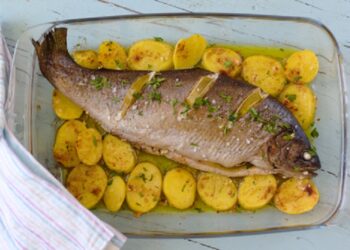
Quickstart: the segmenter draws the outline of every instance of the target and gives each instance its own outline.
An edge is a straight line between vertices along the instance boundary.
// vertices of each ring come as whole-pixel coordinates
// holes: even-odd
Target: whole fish
[[[67,49],[67,28],[57,28],[44,35],[42,41],[33,41],[37,54],[42,74],[61,92],[80,106],[108,132],[128,141],[135,147],[154,154],[160,154],[175,161],[203,171],[213,172],[232,177],[256,174],[280,174],[287,177],[294,176],[312,176],[320,166],[320,161],[301,127],[290,111],[272,97],[267,97],[250,108],[248,112],[238,116],[236,111],[256,88],[242,81],[233,79],[221,74],[217,74],[198,68],[183,70],[171,70],[158,73],[147,71],[120,70],[116,71],[103,69],[93,70],[82,68],[73,61]],[[196,83],[204,76],[211,77],[215,82],[203,98],[197,98],[192,106],[185,102]],[[139,92],[133,94],[133,104],[121,113],[131,84],[148,74],[151,81]]]

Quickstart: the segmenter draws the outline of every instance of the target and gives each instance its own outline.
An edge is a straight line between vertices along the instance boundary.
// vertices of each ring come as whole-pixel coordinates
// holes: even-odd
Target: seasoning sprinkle
[[[296,95],[294,94],[287,94],[285,97],[291,102],[295,101],[296,99]]]
[[[232,100],[232,96],[228,95],[224,94],[226,93],[221,92],[219,95],[226,103],[230,103]]]
[[[228,60],[224,62],[224,66],[225,68],[229,68],[233,65],[232,61],[228,61]]]
[[[110,87],[111,85],[107,78],[106,77],[102,77],[98,76],[96,77],[90,81],[90,84],[94,86],[96,90],[100,90],[105,87]]]
[[[310,134],[313,138],[315,138],[319,137],[319,133],[316,127],[314,128],[313,129]]]
[[[161,37],[154,37],[154,40],[159,42],[163,42],[165,40]]]
[[[160,92],[155,91],[151,91],[153,92],[150,92],[148,96],[151,101],[156,101],[161,102],[162,97]]]

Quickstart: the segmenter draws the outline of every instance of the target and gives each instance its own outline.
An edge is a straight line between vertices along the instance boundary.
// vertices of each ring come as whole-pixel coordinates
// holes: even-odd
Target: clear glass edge
[[[44,34],[59,25],[89,22],[104,20],[140,19],[156,17],[209,17],[255,19],[265,20],[288,21],[292,21],[310,24],[325,31],[331,39],[336,50],[338,61],[338,75],[341,77],[339,83],[341,92],[344,93],[340,98],[341,104],[341,122],[342,126],[341,137],[341,145],[342,149],[341,162],[341,167],[339,189],[340,191],[338,195],[337,203],[330,215],[322,221],[316,224],[299,225],[295,226],[280,227],[276,227],[254,230],[248,230],[240,231],[240,230],[216,232],[192,233],[186,233],[150,231],[146,233],[135,233],[125,232],[125,236],[136,238],[152,237],[167,238],[190,238],[213,237],[225,237],[232,236],[282,232],[302,230],[308,230],[325,226],[331,224],[332,220],[336,217],[344,200],[344,193],[346,173],[346,161],[348,144],[347,141],[347,122],[345,118],[347,113],[346,101],[347,95],[345,80],[343,58],[339,45],[335,37],[328,27],[318,20],[306,17],[292,16],[269,15],[265,15],[241,13],[221,13],[200,12],[196,13],[157,13],[147,14],[107,16],[61,20],[43,23],[31,26],[22,33],[25,33],[34,28],[50,25],[42,34],[38,40],[42,40]],[[18,47],[18,41],[21,39],[21,35],[16,44],[14,52],[14,58]],[[12,75],[14,68],[14,63],[12,61],[10,78]],[[30,139],[30,151],[32,154],[32,142]],[[30,126],[32,126],[31,119],[32,115],[30,111]],[[36,58],[35,56],[32,61],[35,62]]]

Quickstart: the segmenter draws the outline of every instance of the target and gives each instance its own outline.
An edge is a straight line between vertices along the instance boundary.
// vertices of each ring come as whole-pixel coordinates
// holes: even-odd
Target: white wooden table
[[[12,51],[18,36],[30,26],[49,21],[76,18],[127,14],[173,12],[225,12],[285,15],[310,17],[320,21],[330,28],[338,41],[344,57],[346,78],[350,80],[350,0],[284,0],[247,0],[243,1],[235,0],[216,1],[206,0],[180,0],[174,1],[164,0],[54,0],[0,0],[0,22],[9,47]],[[193,250],[200,249],[270,249],[336,249],[350,249],[350,197],[347,198],[341,211],[331,225],[324,227],[305,231],[285,232],[266,234],[213,238],[177,239],[129,239],[123,249],[189,249]],[[346,196],[350,196],[350,185],[346,189]],[[349,183],[350,177],[348,172],[347,177]]]

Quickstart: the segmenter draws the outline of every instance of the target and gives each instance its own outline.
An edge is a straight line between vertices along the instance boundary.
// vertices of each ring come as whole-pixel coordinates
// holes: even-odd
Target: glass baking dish
[[[342,200],[344,180],[346,145],[345,135],[346,131],[345,121],[344,87],[341,58],[336,40],[329,30],[323,25],[313,20],[297,17],[265,16],[234,14],[169,14],[105,17],[54,22],[36,26],[25,32],[17,42],[6,104],[6,113],[9,126],[18,139],[36,158],[45,167],[57,178],[62,180],[62,172],[53,159],[52,150],[57,122],[51,106],[52,85],[41,75],[31,39],[40,39],[45,32],[54,27],[68,27],[68,46],[71,51],[78,43],[82,48],[96,48],[101,41],[108,39],[116,40],[125,45],[129,45],[136,40],[159,36],[172,43],[193,33],[199,33],[206,37],[209,43],[236,44],[301,49],[307,48],[317,52],[320,64],[320,71],[312,86],[318,97],[317,124],[320,136],[315,143],[323,166],[315,180],[321,195],[319,203],[313,211],[300,215],[286,215],[271,207],[267,207],[255,213],[251,212],[236,213],[152,212],[137,218],[129,211],[123,211],[113,214],[100,209],[93,210],[98,217],[130,236],[202,236],[246,233],[277,230],[303,229],[327,224],[336,213]]]

